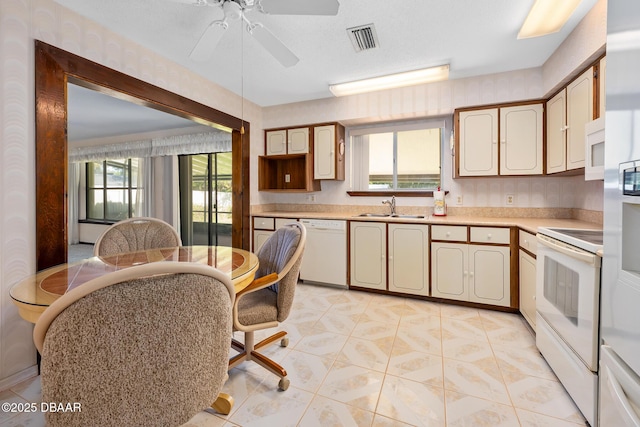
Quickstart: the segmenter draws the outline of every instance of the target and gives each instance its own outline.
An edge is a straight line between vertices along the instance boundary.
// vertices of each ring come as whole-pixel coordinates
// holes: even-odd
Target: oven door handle
[[[590,265],[597,266],[598,256],[589,252],[584,251],[569,245],[564,244],[556,240],[540,234],[537,234],[537,239],[539,243],[565,255],[586,263]]]

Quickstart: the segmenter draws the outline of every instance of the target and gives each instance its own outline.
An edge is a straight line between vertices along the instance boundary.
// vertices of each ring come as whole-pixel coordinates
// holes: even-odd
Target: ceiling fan
[[[188,56],[195,61],[205,61],[211,57],[215,48],[220,41],[231,21],[240,20],[245,24],[247,32],[257,41],[277,60],[285,67],[291,67],[299,61],[298,57],[289,49],[270,31],[259,22],[252,22],[245,16],[245,12],[256,10],[262,13],[276,15],[336,15],[339,8],[338,0],[172,0],[176,2],[200,6],[220,7],[224,14],[224,18],[210,23]]]

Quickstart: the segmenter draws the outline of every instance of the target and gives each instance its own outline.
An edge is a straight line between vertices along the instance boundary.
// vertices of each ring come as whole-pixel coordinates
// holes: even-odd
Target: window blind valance
[[[188,154],[211,153],[216,152],[227,152],[232,150],[231,134],[224,132],[205,132],[203,133],[189,134],[147,139],[121,143],[93,146],[70,148],[68,156],[70,162],[77,162],[100,161],[108,159],[140,158]]]

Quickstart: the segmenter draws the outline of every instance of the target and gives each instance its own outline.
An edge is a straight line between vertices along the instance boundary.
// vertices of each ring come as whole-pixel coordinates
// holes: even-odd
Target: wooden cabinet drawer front
[[[525,231],[519,229],[519,246],[524,249],[533,254],[537,254],[537,239],[535,235]]]
[[[480,243],[487,243],[510,244],[510,228],[479,227],[471,227],[470,238],[471,242]]]
[[[258,217],[254,217],[254,229],[270,230],[274,230],[275,228],[275,223],[274,218]]]
[[[467,226],[448,226],[432,225],[432,240],[456,241],[467,242]]]

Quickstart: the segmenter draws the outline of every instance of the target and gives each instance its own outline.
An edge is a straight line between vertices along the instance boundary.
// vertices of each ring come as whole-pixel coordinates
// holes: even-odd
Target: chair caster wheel
[[[285,337],[284,339],[283,337],[280,343],[281,347],[287,347],[289,343],[289,338]]]
[[[279,382],[278,386],[280,391],[285,391],[288,389],[290,384],[290,380],[286,378],[282,378]]]

